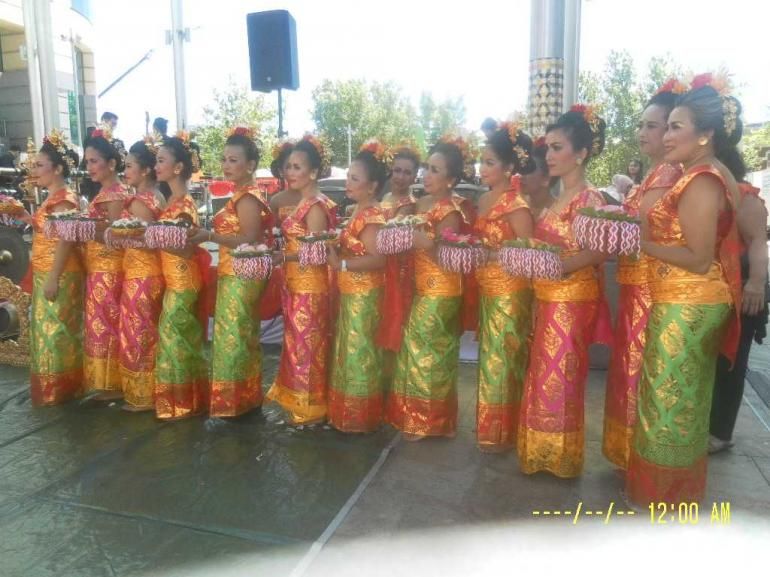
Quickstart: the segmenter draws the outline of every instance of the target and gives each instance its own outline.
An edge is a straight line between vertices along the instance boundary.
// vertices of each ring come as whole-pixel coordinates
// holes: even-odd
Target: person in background
[[[383,310],[389,311],[380,321],[377,337],[377,344],[383,348],[383,369],[388,379],[392,377],[396,354],[400,349],[403,330],[412,302],[414,279],[413,270],[414,266],[413,255],[409,253],[398,255],[391,255],[386,258],[385,291],[383,299]],[[386,220],[415,214],[416,201],[410,187],[414,184],[420,165],[420,157],[418,152],[409,146],[404,145],[396,148],[393,154],[393,161],[390,181],[391,191],[383,197],[380,204]]]
[[[628,176],[620,174],[617,174],[612,177],[612,185],[602,192],[608,205],[609,204],[619,205],[623,203],[625,198],[628,194],[634,185],[634,181]]]
[[[741,321],[741,334],[736,359],[732,368],[728,358],[721,354],[718,359],[710,419],[709,454],[713,454],[731,448],[733,444],[732,437],[742,399],[749,355],[753,340],[761,345],[766,335],[766,325],[768,321],[768,297],[770,289],[767,284],[768,257],[767,234],[767,210],[763,201],[759,196],[759,189],[745,182],[745,169],[741,158],[737,158],[731,168],[732,175],[738,182],[739,193],[741,197],[737,214],[737,223],[741,244],[741,278],[743,285],[743,297]]]
[[[498,127],[498,122],[494,118],[488,117],[485,118],[480,127],[481,130],[485,136],[485,140],[489,140],[492,136],[497,131]]]
[[[109,126],[110,130],[114,132],[117,126],[118,122],[118,117],[114,112],[105,111],[102,115],[100,120],[101,124]]]
[[[626,174],[632,181],[636,185],[641,184],[642,180],[644,177],[644,173],[642,161],[639,159],[632,159],[627,166],[627,170]]]
[[[162,117],[156,117],[153,121],[152,128],[155,136],[155,140],[165,140],[168,136],[168,120]]]
[[[522,196],[526,199],[535,222],[539,221],[555,200],[551,192],[551,179],[546,161],[546,155],[547,149],[544,136],[534,141],[531,157],[534,167],[533,171],[519,176]]]
[[[11,145],[8,152],[4,152],[0,154],[0,167],[5,168],[18,168],[20,158],[21,150],[18,145]]]

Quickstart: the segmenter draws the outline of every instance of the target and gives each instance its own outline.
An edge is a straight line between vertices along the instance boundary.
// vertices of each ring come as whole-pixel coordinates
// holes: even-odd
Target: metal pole
[[[278,87],[278,138],[280,139],[284,136],[283,123],[283,110],[282,93],[282,89]]]
[[[349,168],[352,162],[352,129],[350,124],[348,124],[347,132],[348,156],[348,166]]]
[[[563,111],[567,110],[578,101],[578,89],[581,31],[581,0],[566,0],[565,13],[564,40],[564,82]]]
[[[97,95],[97,98],[100,98],[126,77],[129,74],[144,62],[148,60],[154,51],[154,49],[151,49],[136,63],[128,69],[115,80],[111,83],[103,90]]]
[[[42,95],[35,29],[36,16],[34,0],[23,0],[23,16],[29,85],[34,142],[41,144],[45,133],[45,125],[43,112]]]
[[[171,0],[172,24],[172,29],[171,34],[174,62],[175,93],[176,103],[177,129],[185,130],[187,126],[186,87],[185,75],[184,42],[186,36],[186,32],[183,26],[182,0]]]
[[[565,18],[565,0],[531,0],[530,61],[529,88],[529,128],[531,133],[536,136],[543,134],[547,125],[555,121],[562,112],[564,84],[564,40]]]

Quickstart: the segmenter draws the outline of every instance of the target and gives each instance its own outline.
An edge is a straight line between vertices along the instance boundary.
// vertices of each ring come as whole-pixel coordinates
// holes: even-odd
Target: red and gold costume
[[[85,261],[87,272],[85,310],[84,373],[84,383],[86,391],[103,391],[122,392],[121,374],[119,366],[120,356],[120,305],[123,282],[123,268],[124,250],[111,248],[98,241],[88,241],[85,246]],[[126,189],[121,184],[117,183],[110,187],[101,189],[89,206],[89,217],[107,220],[108,216],[105,204],[116,201],[124,204],[128,196]]]
[[[59,280],[59,288],[55,301],[49,301],[45,296],[43,290],[47,277],[53,267],[55,254],[59,240],[46,237],[43,231],[48,217],[57,205],[64,205],[74,210],[79,206],[77,194],[68,189],[61,189],[50,194],[33,215],[33,237],[31,261],[33,277],[30,348],[31,359],[30,374],[31,399],[34,405],[53,405],[73,399],[82,394],[83,366],[83,300],[84,276],[79,250],[73,246]]]
[[[687,246],[687,241],[682,230],[678,206],[681,198],[694,178],[707,175],[718,180],[723,188],[727,205],[718,215],[716,257],[706,274],[696,274],[648,255],[646,267],[652,304],[650,309],[638,396],[638,420],[635,425],[626,489],[631,500],[646,506],[650,502],[687,503],[702,500],[705,491],[709,416],[717,357],[720,351],[732,361],[735,357],[740,329],[739,317],[741,289],[738,240],[733,201],[720,173],[709,164],[690,168],[666,194],[655,203],[647,214],[650,241],[663,246]]]
[[[477,442],[481,447],[515,447],[522,393],[528,358],[529,339],[532,317],[532,289],[529,279],[508,276],[497,261],[490,262],[475,272],[480,290],[479,354],[478,369]],[[498,251],[504,242],[517,238],[510,222],[511,214],[521,210],[529,211],[527,204],[514,189],[502,194],[486,214],[478,218],[474,227],[476,234],[490,250]]]
[[[608,368],[605,407],[603,443],[603,452],[607,459],[623,469],[627,469],[634,426],[636,419],[636,400],[645,340],[644,336],[651,303],[645,265],[646,259],[635,256],[618,256],[617,281],[619,285],[618,309],[614,337],[614,347]],[[655,167],[639,186],[633,188],[624,201],[624,211],[635,216],[639,216],[639,204],[643,196],[650,190],[671,188],[682,174],[681,169],[665,163]]]
[[[565,478],[578,476],[582,470],[584,459],[584,398],[588,369],[588,346],[596,340],[596,329],[601,307],[600,267],[588,266],[570,273],[559,280],[537,280],[533,282],[536,300],[534,335],[524,388],[517,444],[521,469],[528,474],[544,470]],[[581,251],[572,230],[572,223],[581,208],[602,206],[602,195],[592,188],[579,193],[558,212],[549,207],[536,225],[535,238],[561,247],[563,259]]]
[[[120,368],[122,380],[122,387],[126,403],[140,409],[150,409],[154,408],[155,365],[158,337],[158,324],[161,312],[164,289],[164,282],[159,251],[137,248],[130,248],[125,250],[123,261],[124,279],[120,305]],[[161,210],[160,204],[154,191],[146,191],[128,197],[123,217],[133,216],[128,210],[132,202],[140,202],[150,211],[155,219],[159,217]]]
[[[302,268],[297,261],[288,261],[283,265],[287,291],[284,303],[284,339],[277,378],[267,395],[269,399],[277,402],[290,413],[293,423],[317,422],[325,419],[327,412],[328,360],[330,341],[330,324],[329,277],[327,265]],[[281,226],[286,245],[286,256],[298,255],[300,238],[310,233],[305,219],[313,206],[318,206],[325,212],[329,229],[335,225],[335,205],[324,195],[319,193],[311,198],[303,199],[294,212],[284,219]]]
[[[460,316],[463,287],[461,274],[447,271],[440,267],[427,250],[416,250],[414,254],[415,268],[415,293],[397,362],[392,386],[388,398],[387,418],[394,427],[408,434],[424,436],[453,436],[456,430],[457,414],[457,367],[459,358]],[[456,212],[464,219],[461,204],[453,197],[436,201],[430,210],[424,214],[428,237],[435,238],[440,222]]]
[[[220,245],[219,252],[217,299],[214,322],[212,361],[213,366],[212,385],[209,411],[212,416],[223,417],[234,417],[254,409],[262,403],[262,361],[260,335],[259,303],[267,281],[242,280],[236,277],[232,265],[231,249]],[[228,236],[239,235],[241,228],[236,206],[244,197],[249,196],[257,200],[263,234],[272,227],[271,213],[258,186],[249,186],[236,189],[232,197],[214,217],[214,227],[217,234]]]
[[[383,417],[383,387],[382,352],[375,342],[375,337],[380,320],[384,277],[383,269],[362,272],[340,271],[337,275],[340,303],[333,351],[329,395],[328,419],[331,425],[342,432],[368,432],[376,430],[381,425]],[[366,255],[366,248],[361,239],[362,231],[371,226],[379,228],[385,221],[382,210],[375,206],[356,212],[340,235],[341,259]]]
[[[414,259],[411,253],[397,255],[391,255],[386,258],[384,299],[383,310],[388,312],[381,321],[377,336],[377,344],[387,351],[396,353],[400,350],[404,326],[411,307],[414,290]],[[382,202],[385,220],[392,220],[403,207],[412,207],[412,212],[417,200],[410,194],[393,200],[392,196],[388,198],[389,202]],[[392,355],[390,355],[388,364],[392,372]]]
[[[157,417],[161,419],[176,419],[188,417],[204,412],[208,404],[208,372],[203,354],[204,332],[197,316],[198,301],[203,284],[201,270],[195,255],[188,258],[161,250],[161,263],[166,286],[161,317],[159,321],[159,337],[155,381],[155,407]],[[189,195],[172,200],[160,215],[160,219],[175,219],[184,218],[197,225],[198,221],[197,205]]]

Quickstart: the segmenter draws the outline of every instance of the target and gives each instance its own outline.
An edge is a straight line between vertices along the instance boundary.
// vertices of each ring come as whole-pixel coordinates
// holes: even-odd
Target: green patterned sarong
[[[332,359],[328,407],[328,418],[331,425],[344,432],[369,432],[375,430],[381,425],[383,414],[383,374],[382,351],[374,342],[380,319],[379,307],[384,289],[378,287],[362,294],[341,294]]]
[[[267,281],[242,280],[234,276],[222,275],[218,280],[212,351],[213,370],[210,403],[210,415],[222,417],[233,417],[250,411],[262,403],[262,360],[260,336],[259,302]]]
[[[457,410],[457,375],[459,352],[461,297],[427,296],[417,294],[414,299],[405,331],[402,346],[397,358],[396,370],[388,400],[388,420],[398,429],[408,434],[428,436],[453,436],[456,430]]]

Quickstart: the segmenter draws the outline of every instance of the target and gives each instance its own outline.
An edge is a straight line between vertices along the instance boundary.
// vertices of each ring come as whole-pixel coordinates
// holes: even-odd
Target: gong
[[[0,277],[5,277],[11,280],[15,284],[19,284],[24,277],[28,269],[30,260],[29,249],[25,243],[20,233],[12,228],[0,226]]]

